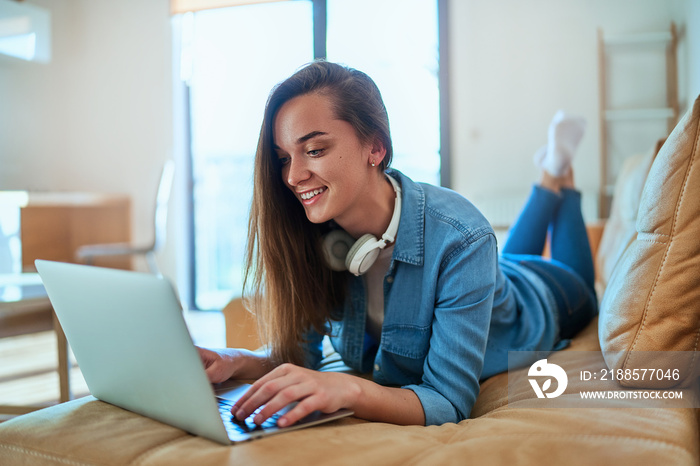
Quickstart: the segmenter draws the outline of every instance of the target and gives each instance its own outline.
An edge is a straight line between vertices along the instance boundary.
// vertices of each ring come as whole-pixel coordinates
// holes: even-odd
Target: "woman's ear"
[[[372,143],[370,147],[370,162],[373,166],[381,164],[383,160],[386,155],[386,149],[383,143],[377,138],[375,138]]]

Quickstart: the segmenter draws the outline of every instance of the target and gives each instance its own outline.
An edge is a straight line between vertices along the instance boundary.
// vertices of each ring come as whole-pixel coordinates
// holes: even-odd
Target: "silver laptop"
[[[342,410],[331,414],[313,413],[292,426],[278,428],[275,420],[292,406],[286,407],[261,426],[256,426],[250,417],[244,422],[234,420],[229,410],[250,385],[234,382],[213,386],[208,381],[203,365],[186,326],[180,305],[170,283],[161,277],[141,273],[64,263],[36,260],[36,267],[92,395],[98,399],[223,444],[229,444],[293,430],[352,415],[350,410]]]

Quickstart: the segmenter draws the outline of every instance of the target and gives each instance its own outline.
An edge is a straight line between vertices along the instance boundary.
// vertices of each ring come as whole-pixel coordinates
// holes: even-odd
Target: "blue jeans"
[[[535,185],[530,196],[518,218],[511,229],[502,254],[534,271],[542,278],[549,287],[556,301],[559,318],[560,336],[563,339],[571,338],[583,328],[599,312],[594,285],[594,266],[589,242],[581,210],[581,192],[565,188],[558,194]],[[541,256],[548,231],[550,235],[551,260]]]

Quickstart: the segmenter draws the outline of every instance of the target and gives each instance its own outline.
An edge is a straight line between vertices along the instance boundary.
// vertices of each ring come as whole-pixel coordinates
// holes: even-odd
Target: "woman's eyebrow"
[[[301,144],[313,138],[320,136],[327,135],[327,133],[326,132],[318,131],[313,131],[297,139],[297,144]]]
[[[307,141],[316,137],[321,136],[328,135],[328,133],[320,131],[313,131],[297,139],[296,143],[297,145],[302,144]],[[278,151],[283,150],[277,144],[273,143],[273,150]]]

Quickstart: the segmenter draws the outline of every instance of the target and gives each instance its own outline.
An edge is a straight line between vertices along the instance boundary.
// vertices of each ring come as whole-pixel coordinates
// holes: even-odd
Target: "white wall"
[[[680,17],[685,19],[684,39],[687,45],[685,52],[685,60],[687,64],[687,107],[689,108],[697,97],[700,96],[700,1],[696,0],[687,0],[687,5],[677,13]]]
[[[133,239],[146,242],[152,234],[152,211],[156,187],[163,161],[172,155],[171,36],[168,0],[31,0],[31,3],[49,9],[52,15],[53,60],[46,65],[7,59],[0,61],[0,189],[115,192],[130,194],[133,204]],[[160,259],[167,274],[174,275],[174,260],[171,252]]]
[[[596,193],[599,183],[598,70],[596,36],[598,26],[608,34],[617,34],[667,30],[674,19],[685,36],[689,35],[690,19],[685,19],[691,4],[696,18],[692,26],[699,27],[697,1],[619,0],[501,0],[493,1],[471,0],[451,0],[450,9],[452,128],[453,187],[463,194],[478,201],[508,193],[525,196],[538,173],[532,162],[532,154],[545,143],[548,123],[558,108],[584,116],[589,124],[574,164],[577,183],[584,192]],[[687,53],[681,55],[683,96],[688,96]],[[699,59],[695,59],[692,78],[697,93]],[[634,87],[640,76],[629,76],[629,86]]]

